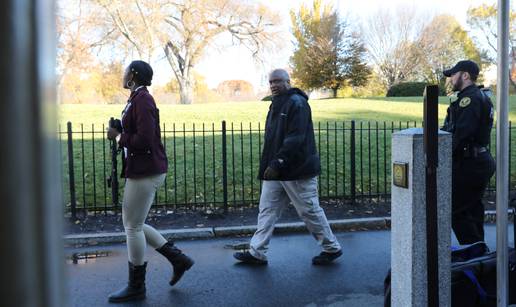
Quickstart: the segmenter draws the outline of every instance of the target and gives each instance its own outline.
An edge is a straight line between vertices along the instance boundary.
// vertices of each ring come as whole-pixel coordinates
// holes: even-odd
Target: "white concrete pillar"
[[[425,186],[425,158],[423,138],[423,128],[413,128],[394,133],[392,139],[392,159],[393,167],[391,222],[391,303],[393,307],[423,307],[428,306],[427,300],[426,221]],[[439,160],[437,172],[438,228],[439,306],[444,307],[451,305],[451,288],[450,284],[451,274],[451,190],[452,160],[451,156],[452,140],[451,134],[440,131],[438,136]],[[403,187],[403,179],[406,174],[406,185]],[[405,165],[406,173],[402,170]]]

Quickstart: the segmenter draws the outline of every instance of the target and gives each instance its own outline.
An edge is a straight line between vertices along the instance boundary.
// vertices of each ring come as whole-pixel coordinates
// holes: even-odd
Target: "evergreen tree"
[[[296,40],[296,49],[291,58],[291,65],[293,69],[292,76],[300,86],[308,90],[322,88],[331,89],[335,98],[339,89],[345,86],[358,86],[366,84],[371,71],[364,62],[365,48],[358,34],[348,34],[349,26],[339,18],[338,14],[330,4],[324,4],[322,0],[314,0],[311,10],[304,4],[298,12],[291,11],[291,18],[293,26],[293,33]]]

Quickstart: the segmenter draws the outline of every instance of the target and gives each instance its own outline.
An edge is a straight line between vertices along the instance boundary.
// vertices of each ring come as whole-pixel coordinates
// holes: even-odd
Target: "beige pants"
[[[154,199],[155,194],[158,188],[163,184],[166,174],[160,174],[143,178],[135,179],[127,179],[125,184],[122,208],[122,215],[124,228],[126,233],[127,241],[128,255],[129,261],[135,265],[143,265],[146,246],[146,242],[155,249],[164,245],[167,241],[156,229],[144,223]]]
[[[323,209],[319,205],[319,201],[317,187],[317,176],[306,180],[282,181],[263,181],[262,192],[260,198],[257,230],[253,236],[250,243],[250,252],[254,257],[265,260],[269,242],[273,232],[275,224],[280,217],[283,210],[291,201],[298,214],[305,224],[310,232],[321,246],[325,252],[334,253],[341,249],[341,248],[329,225]]]

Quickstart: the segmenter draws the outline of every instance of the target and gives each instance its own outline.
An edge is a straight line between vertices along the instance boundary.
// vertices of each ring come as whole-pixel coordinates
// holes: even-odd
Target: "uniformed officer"
[[[482,199],[490,178],[495,173],[495,162],[487,148],[490,140],[490,134],[493,124],[493,117],[494,109],[491,101],[485,92],[475,85],[479,72],[479,67],[475,62],[467,60],[457,62],[453,68],[444,71],[444,75],[449,78],[454,91],[459,91],[457,99],[451,103],[447,111],[447,115],[442,129],[453,134],[452,144],[453,148],[452,195],[452,228],[460,244],[470,244],[484,240],[483,224],[484,220],[484,207]]]

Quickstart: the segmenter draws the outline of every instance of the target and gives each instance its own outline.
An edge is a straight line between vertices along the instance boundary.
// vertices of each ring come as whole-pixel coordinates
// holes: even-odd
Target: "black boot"
[[[130,301],[137,300],[141,300],[145,298],[146,292],[145,281],[146,267],[147,263],[146,262],[142,265],[136,266],[129,262],[129,281],[127,286],[114,293],[110,294],[109,301],[114,303]]]
[[[155,250],[167,258],[173,267],[173,275],[171,281],[168,283],[172,286],[176,284],[180,279],[186,271],[190,269],[194,263],[192,259],[187,256],[171,242],[167,242],[161,247]]]

